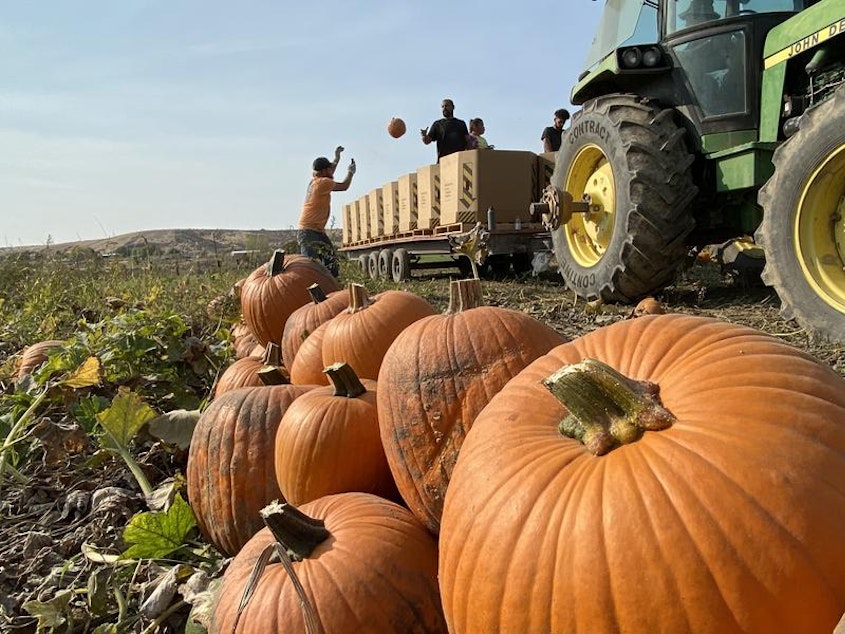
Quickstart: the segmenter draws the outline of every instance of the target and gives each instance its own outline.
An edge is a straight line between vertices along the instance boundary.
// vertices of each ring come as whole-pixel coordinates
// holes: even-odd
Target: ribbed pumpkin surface
[[[201,415],[192,437],[187,466],[188,496],[202,534],[225,554],[234,555],[263,525],[259,512],[266,504],[281,497],[274,471],[275,434],[285,410],[298,397],[315,386],[279,385],[241,388],[221,394]]]
[[[327,293],[340,290],[339,284],[323,265],[305,256],[296,254],[290,255],[285,254],[283,267],[276,275],[270,275],[265,264],[257,268],[246,278],[241,289],[241,306],[244,320],[261,345],[265,347],[268,342],[280,343],[286,321],[294,310],[312,301],[307,288],[314,283],[319,284]]]
[[[243,387],[264,386],[257,373],[264,365],[262,358],[252,356],[248,356],[236,360],[229,365],[220,376],[214,390],[214,397],[216,398],[229,391]]]
[[[845,382],[829,368],[773,338],[745,328],[705,318],[665,315],[641,317],[604,328],[551,350],[512,380],[478,416],[464,443],[446,498],[440,536],[440,577],[445,611],[452,633],[591,632],[831,632],[845,608]],[[561,435],[556,427],[568,411],[540,382],[562,366],[588,358],[600,359],[630,378],[658,383],[662,403],[678,420],[667,430],[646,432],[640,439],[596,457],[579,442]]]
[[[465,436],[479,412],[504,385],[530,363],[564,341],[563,337],[541,322],[522,312],[491,306],[479,306],[462,312],[425,317],[407,327],[395,340],[385,355],[378,377],[379,420],[383,445],[399,491],[413,513],[434,533],[438,531],[447,486]]]
[[[324,368],[322,357],[322,346],[326,329],[328,323],[326,322],[317,327],[302,343],[298,350],[290,369],[291,382],[295,384],[304,384],[327,385],[329,381],[323,372]]]
[[[316,548],[310,556],[292,564],[316,613],[322,633],[421,634],[446,632],[437,587],[437,559],[436,542],[405,508],[375,496],[362,493],[345,493],[324,497],[299,508],[308,515],[323,521],[331,536]],[[246,545],[227,569],[219,592],[211,631],[217,633],[255,633],[306,632],[300,601],[281,563],[267,565],[235,631],[233,627],[239,601],[258,555],[274,538],[266,527]]]
[[[348,306],[349,296],[344,290],[327,294],[325,300],[318,302],[313,301],[300,307],[291,313],[285,325],[281,342],[282,359],[286,367],[290,368],[300,347],[307,337],[322,324],[337,315]]]

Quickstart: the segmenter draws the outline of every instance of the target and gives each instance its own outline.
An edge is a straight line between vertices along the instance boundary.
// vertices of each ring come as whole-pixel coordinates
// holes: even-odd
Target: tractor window
[[[747,112],[746,51],[744,30],[736,30],[685,42],[674,47],[675,52],[702,111],[703,118]]]
[[[752,15],[758,13],[783,12],[797,12],[802,10],[810,3],[806,0],[671,0],[667,3],[666,16],[667,32],[670,34],[677,31],[728,18],[744,15]]]

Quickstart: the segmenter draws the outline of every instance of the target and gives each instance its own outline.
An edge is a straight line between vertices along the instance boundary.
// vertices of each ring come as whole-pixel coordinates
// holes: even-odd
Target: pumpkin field
[[[353,261],[342,261],[340,282],[305,256],[269,249],[259,262],[224,261],[202,268],[98,257],[75,260],[48,252],[0,254],[0,631],[111,634],[127,632],[489,633],[646,632],[832,632],[845,610],[845,352],[841,344],[813,340],[796,325],[780,318],[776,295],[759,284],[723,275],[715,264],[695,263],[653,300],[636,307],[581,302],[552,274],[459,280],[455,272],[430,273],[402,283],[368,278]]]

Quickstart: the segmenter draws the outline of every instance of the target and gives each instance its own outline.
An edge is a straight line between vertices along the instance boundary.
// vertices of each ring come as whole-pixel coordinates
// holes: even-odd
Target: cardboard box
[[[392,181],[387,183],[382,187],[383,209],[383,225],[384,235],[389,236],[395,235],[399,230],[399,200],[398,181]]]
[[[418,221],[418,188],[417,173],[413,172],[399,177],[398,183],[399,207],[399,232],[406,232],[416,230]]]
[[[368,194],[369,202],[369,225],[368,238],[374,238],[385,235],[384,228],[384,212],[383,191],[381,187],[373,190]]]
[[[486,224],[488,208],[493,206],[497,223],[512,223],[518,218],[527,223],[529,217],[529,204],[535,201],[537,186],[537,155],[529,151],[483,149],[457,152],[442,158],[440,162],[441,191],[440,196],[440,226],[458,223],[474,224],[480,222]]]
[[[440,168],[439,164],[421,166],[417,171],[418,213],[418,229],[433,229],[440,224],[440,205],[441,187]]]
[[[371,228],[369,208],[369,196],[368,194],[361,197],[357,200],[359,229],[358,232],[358,241],[362,241],[371,237]]]
[[[354,205],[353,203],[347,203],[342,205],[342,245],[348,245],[351,241],[352,209]]]
[[[554,170],[556,157],[556,152],[550,152],[546,153],[541,153],[537,155],[537,168],[538,179],[536,196],[535,200],[539,201],[542,197],[544,189],[550,184]]]

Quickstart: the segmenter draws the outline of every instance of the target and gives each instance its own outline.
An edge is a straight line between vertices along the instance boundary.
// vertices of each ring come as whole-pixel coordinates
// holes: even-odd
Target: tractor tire
[[[574,201],[590,200],[591,210],[586,213],[574,213],[568,222],[552,229],[554,252],[567,287],[586,300],[631,303],[655,292],[672,281],[687,251],[686,239],[695,226],[691,205],[698,192],[692,177],[693,158],[684,141],[685,130],[674,122],[674,110],[664,109],[632,95],[610,95],[589,101],[574,116],[558,153],[551,184],[571,194]]]
[[[762,222],[755,234],[755,240],[764,250],[766,261],[762,276],[764,283],[774,288],[781,301],[781,313],[787,319],[793,319],[810,333],[813,338],[845,342],[845,87],[840,87],[832,97],[804,114],[798,131],[774,152],[774,174],[759,192],[758,201],[764,211]]]

